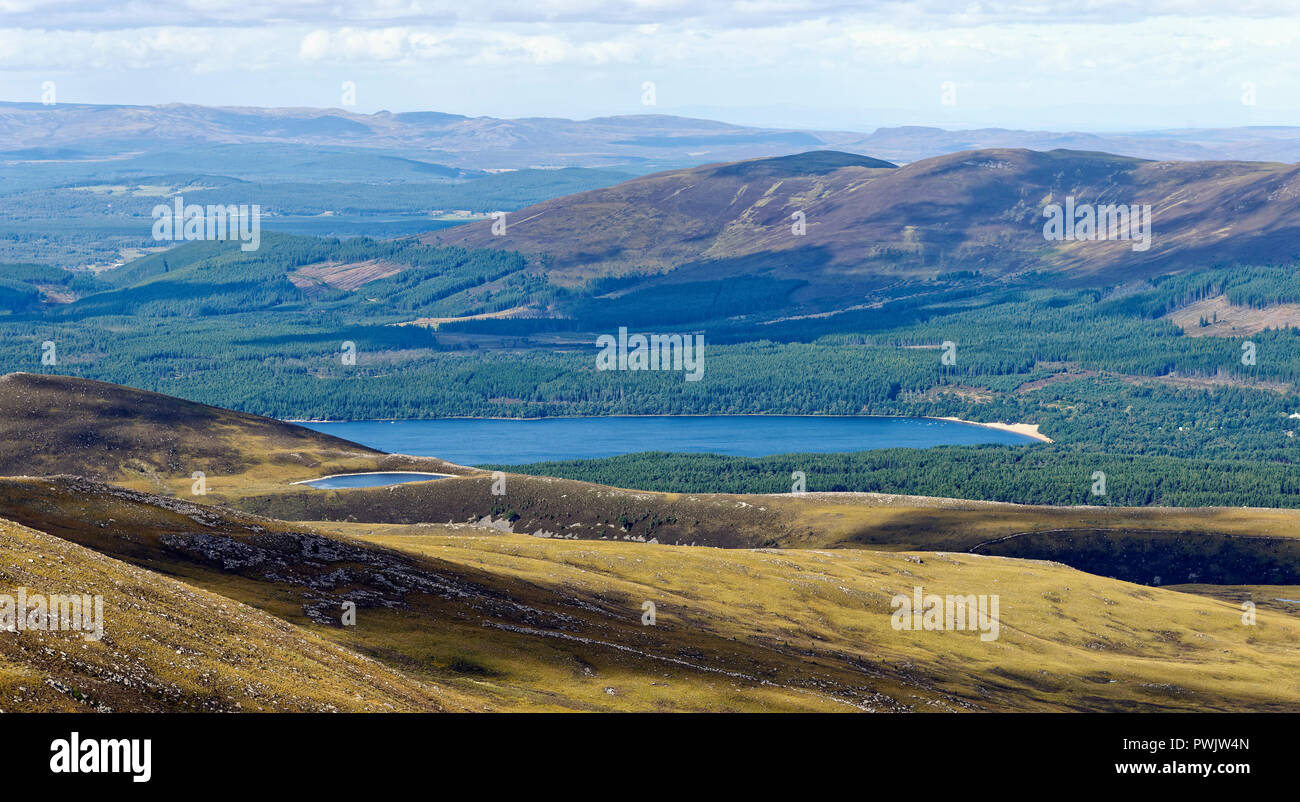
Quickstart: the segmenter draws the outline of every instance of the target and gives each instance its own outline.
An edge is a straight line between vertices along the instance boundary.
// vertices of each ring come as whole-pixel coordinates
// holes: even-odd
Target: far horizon
[[[1300,124],[1300,103],[1291,89],[1300,79],[1300,30],[1287,3],[1242,4],[1205,0],[1191,9],[1078,8],[1056,1],[1030,10],[999,2],[959,9],[882,2],[862,11],[825,3],[779,13],[756,7],[708,6],[686,10],[675,2],[608,9],[597,4],[539,3],[526,10],[491,4],[428,11],[416,4],[372,8],[310,3],[268,3],[239,9],[233,20],[224,4],[184,4],[161,12],[123,3],[94,11],[63,3],[34,15],[24,3],[0,7],[0,97],[43,103],[52,84],[60,102],[152,105],[178,102],[217,106],[353,108],[363,112],[456,108],[471,116],[587,118],[652,111],[767,127],[860,130],[915,124],[955,129],[993,127],[1101,132]]]
[[[55,104],[20,98],[0,98],[0,107],[9,106],[34,109],[45,107],[153,108],[186,107],[267,112],[307,111],[368,117],[410,114],[437,114],[468,119],[498,119],[512,121],[535,119],[581,123],[620,118],[667,118],[715,123],[747,128],[869,134],[881,131],[904,129],[931,129],[951,133],[974,131],[1004,131],[1020,133],[1096,134],[1100,135],[1181,133],[1213,130],[1300,129],[1300,115],[1290,122],[1226,122],[1222,124],[1191,124],[1163,126],[1018,125],[1008,124],[964,124],[960,121],[897,120],[861,127],[755,121],[763,115],[748,116],[753,110],[729,110],[725,107],[705,108],[613,110],[581,116],[567,116],[560,114],[471,113],[442,107],[380,108],[365,110],[338,105],[226,104],[185,101],[143,102],[103,102],[61,99]]]
[[[640,175],[691,166],[820,151],[841,151],[903,165],[946,154],[989,149],[1102,153],[1155,161],[1300,162],[1300,126],[1259,126],[1101,130],[994,127],[967,128],[914,124],[868,128],[752,127],[717,119],[671,115],[663,109],[635,109],[633,113],[578,119],[559,116],[525,117],[478,117],[442,109],[364,112],[336,105],[275,107],[187,104],[89,104],[65,102],[53,86],[45,103],[0,101],[0,155],[25,175],[19,182],[52,180],[37,174],[62,162],[84,179],[97,171],[107,178],[115,169],[156,171],[160,162],[145,157],[162,157],[176,170],[198,169],[221,175],[233,169],[245,178],[266,177],[268,148],[297,163],[307,154],[300,147],[320,148],[320,157],[350,153],[362,159],[395,157],[408,160],[401,171],[416,180],[465,178],[464,169],[485,174],[527,169],[598,168]],[[345,158],[327,171],[336,178],[370,176],[360,163]],[[253,149],[234,159],[228,149],[232,147]],[[615,175],[590,175],[595,183],[610,182]],[[259,165],[252,172],[239,173],[240,163]],[[291,169],[280,178],[306,176]]]

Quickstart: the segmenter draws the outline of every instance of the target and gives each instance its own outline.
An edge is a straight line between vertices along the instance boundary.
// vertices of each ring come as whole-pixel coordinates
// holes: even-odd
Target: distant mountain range
[[[707,120],[652,114],[605,117],[579,121],[557,118],[506,119],[468,116],[433,111],[361,114],[339,109],[283,108],[224,108],[174,104],[160,106],[0,103],[0,159],[15,161],[79,160],[198,144],[251,144],[290,143],[382,149],[460,168],[476,169],[571,166],[648,165],[650,169],[781,155],[817,149],[837,149],[904,163],[959,151],[992,148],[1064,149],[1098,151],[1158,160],[1215,160],[1300,161],[1300,127],[1258,127],[1178,130],[1105,134],[995,129],[956,131],[914,126],[882,128],[871,133],[757,128]]]

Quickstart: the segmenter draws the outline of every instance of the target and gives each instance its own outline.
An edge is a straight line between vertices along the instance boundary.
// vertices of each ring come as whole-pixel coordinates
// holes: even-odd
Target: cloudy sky
[[[58,102],[149,104],[176,102],[240,106],[343,106],[343,82],[355,84],[355,112],[434,110],[476,115],[593,117],[613,114],[676,113],[772,126],[865,130],[901,124],[1104,130],[1259,124],[1300,125],[1300,11],[1295,0],[997,0],[964,2],[939,0],[641,0],[624,4],[583,0],[189,0],[0,0],[0,100],[40,101],[43,82],[54,81]],[[646,82],[653,83],[654,105],[647,105]]]

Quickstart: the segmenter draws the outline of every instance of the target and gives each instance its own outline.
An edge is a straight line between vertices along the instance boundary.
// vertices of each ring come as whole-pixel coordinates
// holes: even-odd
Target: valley
[[[1294,709],[1300,690],[1287,671],[1300,656],[1300,472],[1294,456],[1300,362],[1290,308],[1300,303],[1290,242],[1292,167],[1264,162],[1162,162],[1076,151],[979,150],[900,163],[832,149],[628,173],[604,167],[501,173],[401,161],[389,188],[348,184],[345,155],[318,142],[291,159],[266,142],[266,180],[84,176],[93,185],[21,190],[11,202],[122,203],[132,215],[181,190],[195,204],[236,186],[275,209],[255,251],[215,240],[140,251],[111,269],[72,270],[75,236],[57,265],[13,261],[0,282],[0,522],[14,560],[5,582],[47,593],[55,580],[104,596],[106,637],[77,650],[76,632],[39,633],[40,646],[0,652],[0,693],[15,710],[737,711],[1276,711]],[[1153,206],[1153,247],[1044,239],[1042,205],[1067,197],[1117,197]],[[626,330],[703,338],[694,381],[676,371],[601,370],[599,337]],[[993,638],[917,614],[917,627],[895,627],[897,599],[998,599]],[[313,195],[270,184],[277,169],[306,171],[356,202],[314,229],[278,230],[272,221],[312,213]],[[351,236],[328,221],[370,223],[401,208],[415,227]],[[1200,224],[1213,209],[1231,215],[1232,237]],[[238,612],[209,622],[190,610],[212,605]]]
[[[1108,796],[1191,786],[1229,797],[1290,778],[1300,693],[1300,28],[1287,2],[676,2],[86,3],[20,0],[0,11],[0,455],[0,716],[13,777],[89,799],[142,791],[326,798],[440,784],[444,776],[527,782],[566,769],[588,786],[619,793],[639,778],[760,784],[851,767],[957,798],[980,786],[1019,796],[1062,785]],[[850,738],[827,733],[832,719],[854,722]]]
[[[168,678],[144,684],[143,695],[124,694],[102,661],[147,673],[165,670],[159,653],[128,639],[148,630],[120,613],[137,584],[150,581],[156,598],[207,593],[278,622],[280,638],[337,650],[345,665],[375,663],[361,697],[330,696],[317,668],[278,670],[276,689],[232,690],[245,658],[230,656],[201,676],[210,688],[204,709],[300,709],[317,703],[339,709],[442,710],[956,711],[975,710],[1281,710],[1295,704],[1300,688],[1278,673],[1294,662],[1300,618],[1283,599],[1300,597],[1300,523],[1290,510],[1045,507],[855,493],[750,495],[664,494],[464,468],[428,458],[385,455],[306,429],[130,389],[73,379],[9,376],[0,381],[6,403],[24,398],[47,413],[40,429],[63,444],[69,461],[103,450],[101,444],[69,435],[90,420],[111,421],[123,407],[141,411],[112,435],[114,464],[100,462],[100,480],[63,476],[0,479],[0,517],[13,544],[34,556],[6,573],[9,581],[40,589],[52,576],[105,595],[106,637],[81,658],[67,660],[68,633],[46,635],[54,662],[30,652],[5,652],[5,698],[25,709],[191,709],[196,703]],[[889,599],[918,587],[937,593],[997,592],[1000,632],[991,645],[974,633],[899,632],[891,626]],[[370,489],[318,489],[290,484],[305,472],[374,470],[399,465],[438,465],[450,478]],[[224,631],[206,623],[164,638],[205,638],[213,646],[247,630],[239,617]],[[42,441],[20,436],[6,441],[15,465],[45,451]],[[87,573],[98,562],[134,578],[108,587]],[[1241,598],[1260,598],[1254,625],[1243,627]],[[209,492],[196,493],[190,477],[195,466],[208,469]],[[259,664],[288,659],[273,649],[259,651]],[[345,602],[355,605],[355,622],[344,623]],[[169,613],[152,626],[175,626]]]
[[[1261,607],[1257,630],[1241,627],[1239,606],[1213,598],[1091,576],[1054,563],[935,551],[717,548],[547,539],[455,524],[385,525],[279,521],[74,479],[0,481],[0,515],[52,533],[58,540],[282,618],[287,638],[319,637],[398,672],[432,699],[389,701],[392,709],[533,710],[1073,710],[1284,709],[1300,691],[1290,683],[1260,682],[1293,659],[1298,622],[1292,614]],[[937,591],[987,587],[1001,594],[1003,631],[992,650],[972,633],[920,633],[905,639],[890,628],[888,597],[918,585]],[[82,661],[53,667],[10,655],[12,682],[50,679],[46,687],[77,689],[60,704],[113,704]],[[121,589],[105,592],[109,638],[119,642]],[[341,601],[357,603],[356,624],[340,627]],[[147,703],[162,709],[185,709],[183,700],[154,697]],[[1200,634],[1192,642],[1169,638],[1183,627]],[[210,704],[227,707],[240,699],[218,692]],[[647,600],[655,606],[654,625],[643,623]],[[296,691],[294,674],[281,675],[286,692]],[[146,653],[135,658],[147,667],[157,660]],[[27,573],[12,578],[35,585]]]

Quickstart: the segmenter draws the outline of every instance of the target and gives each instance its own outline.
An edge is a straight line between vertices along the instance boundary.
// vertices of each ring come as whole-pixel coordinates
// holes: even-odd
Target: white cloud
[[[792,21],[860,15],[907,27],[955,27],[1034,22],[1053,24],[1084,22],[1115,25],[1171,17],[1264,18],[1291,19],[1295,11],[1293,0],[1095,0],[837,0],[637,0],[617,4],[596,0],[476,0],[268,0],[251,4],[245,0],[176,0],[165,4],[126,0],[0,0],[0,26],[48,29],[126,29],[164,26],[219,27],[235,24],[342,26],[446,24],[502,24],[549,21],[569,24],[638,25],[672,24],[689,21],[704,29],[781,26]]]
[[[482,101],[498,114],[536,113],[547,108],[593,115],[635,111],[642,80],[655,80],[661,106],[750,106],[812,103],[849,109],[892,109],[917,119],[934,114],[939,82],[960,83],[958,111],[993,118],[996,107],[1075,103],[1204,104],[1217,97],[1236,98],[1242,80],[1259,84],[1261,106],[1300,96],[1300,21],[1293,16],[1293,0],[1150,0],[1142,5],[1120,0],[956,0],[806,0],[643,0],[613,5],[596,0],[482,1],[412,0],[181,0],[163,5],[132,0],[0,0],[0,87],[29,87],[37,77],[57,73],[73,87],[95,85],[93,96],[113,102],[157,102],[131,93],[144,85],[172,100],[203,103],[227,92],[261,105],[302,105],[316,101],[302,88],[366,76],[365,103],[397,108],[441,98]],[[221,82],[201,86],[159,76],[210,75]]]

